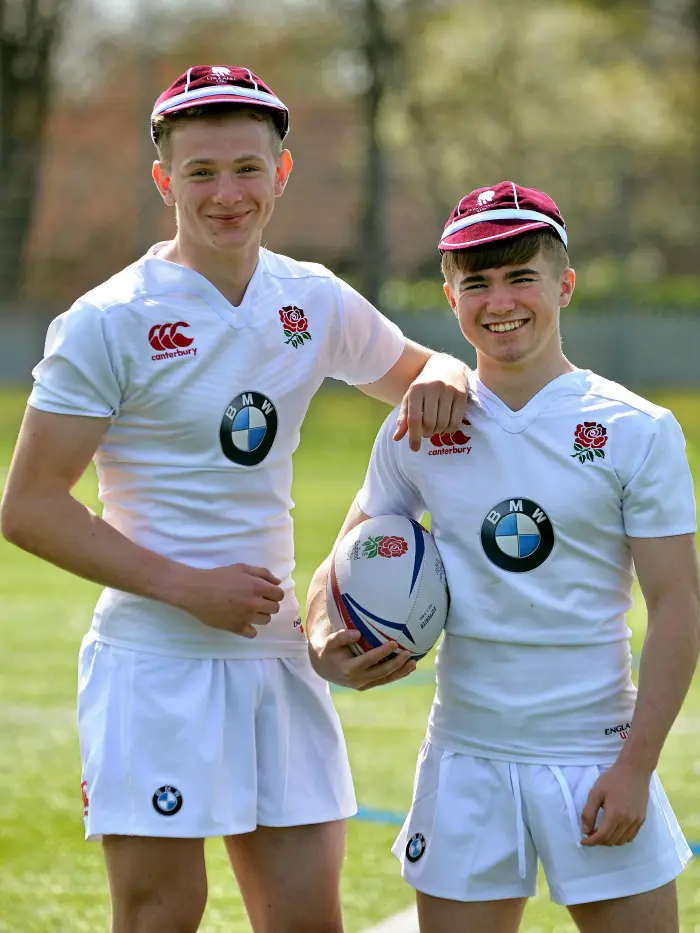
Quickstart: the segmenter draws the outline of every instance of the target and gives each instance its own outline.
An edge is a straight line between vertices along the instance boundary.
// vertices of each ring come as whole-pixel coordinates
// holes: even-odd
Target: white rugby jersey
[[[282,580],[285,594],[279,613],[251,640],[207,627],[187,613],[162,603],[107,588],[98,601],[92,625],[98,637],[111,644],[191,657],[256,657],[293,655],[307,651],[291,577],[294,561],[291,509],[292,455],[298,444],[301,425],[313,395],[327,375],[354,384],[370,383],[382,377],[400,357],[405,343],[400,331],[354,290],[320,265],[301,263],[263,249],[241,305],[233,307],[203,275],[158,257],[159,243],[147,255],[83,297],[49,326],[44,359],[34,369],[35,385],[28,404],[46,412],[112,418],[95,457],[104,519],[129,539],[161,555],[198,568],[212,568],[240,562],[265,567]]]
[[[633,572],[628,537],[666,537],[696,530],[693,487],[681,430],[671,413],[590,372],[581,370],[555,378],[520,411],[512,411],[471,374],[471,397],[461,432],[432,437],[417,454],[391,439],[394,417],[388,417],[376,440],[365,483],[356,501],[370,517],[391,512],[417,518],[426,510],[446,568],[451,597],[447,627],[437,655],[437,689],[427,735],[438,746],[468,754],[526,762],[603,763],[616,759],[631,720],[636,694],[630,675],[631,660],[625,614],[630,607]]]

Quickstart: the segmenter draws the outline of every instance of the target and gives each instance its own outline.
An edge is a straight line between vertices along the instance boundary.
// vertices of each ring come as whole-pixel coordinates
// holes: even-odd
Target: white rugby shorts
[[[419,754],[412,807],[392,850],[400,860],[404,879],[418,891],[440,898],[466,902],[534,896],[537,890],[538,859],[542,862],[552,900],[565,906],[639,894],[664,885],[680,874],[692,855],[656,774],[652,777],[647,818],[634,841],[618,847],[582,847],[581,816],[589,791],[606,766],[552,766],[517,763],[469,756],[438,748],[425,741]]]
[[[357,811],[347,755],[338,717],[330,698],[328,684],[313,672],[307,657],[251,659],[191,659],[158,655],[111,646],[87,635],[80,651],[78,713],[86,839],[112,834],[196,838],[252,832],[258,825],[279,827],[333,821],[351,816]]]

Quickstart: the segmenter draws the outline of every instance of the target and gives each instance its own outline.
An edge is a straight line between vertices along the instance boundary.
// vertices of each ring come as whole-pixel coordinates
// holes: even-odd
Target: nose
[[[512,312],[517,306],[517,301],[509,285],[505,284],[495,284],[488,290],[487,301],[487,307],[490,312],[502,314]]]
[[[241,186],[235,176],[225,173],[221,173],[217,180],[217,184],[213,199],[216,203],[224,205],[231,205],[239,202],[242,198]]]

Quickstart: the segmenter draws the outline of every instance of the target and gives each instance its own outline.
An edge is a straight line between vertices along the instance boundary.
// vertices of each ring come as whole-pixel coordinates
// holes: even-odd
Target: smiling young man
[[[103,840],[113,907],[113,933],[189,933],[198,929],[207,899],[204,837],[223,836],[255,933],[340,933],[339,885],[345,819],[356,811],[346,752],[327,686],[311,669],[291,576],[294,565],[291,508],[292,455],[308,405],[327,375],[402,407],[395,430],[418,451],[422,436],[459,427],[466,403],[466,367],[411,343],[352,288],[321,266],[291,260],[261,248],[261,238],[293,165],[283,142],[288,129],[288,108],[248,68],[197,65],[178,78],[155,103],[151,128],[159,156],[152,173],[164,201],[176,211],[177,234],[83,297],[51,324],[5,490],[1,528],[8,539],[56,565],[105,586],[80,653],[79,716],[86,836]],[[99,518],[75,499],[70,492],[94,456],[105,513]],[[379,666],[385,654],[364,660],[361,676],[370,681],[390,677],[395,661]]]
[[[429,448],[414,457],[392,439],[391,416],[379,432],[364,485],[344,524],[341,535],[371,516],[394,513],[417,519],[427,510],[445,565],[452,598],[445,635],[437,654],[437,690],[418,764],[412,808],[394,848],[406,880],[416,889],[422,933],[515,933],[527,899],[536,892],[538,858],[543,864],[553,900],[567,907],[582,933],[677,933],[676,878],[691,855],[655,772],[662,747],[691,682],[700,646],[698,565],[693,536],[696,527],[693,487],[680,428],[670,412],[589,371],[576,368],[562,353],[558,318],[571,299],[576,278],[568,262],[566,228],[555,203],[542,192],[505,182],[468,193],[457,205],[440,240],[446,296],[478,358],[461,433],[434,440],[464,456],[433,457]],[[313,665],[327,679],[352,683],[355,662],[344,645],[356,635],[330,633],[325,601],[326,561],[312,579],[307,617]],[[629,630],[624,619],[632,601],[633,566],[646,601],[648,626],[636,692],[630,674]],[[414,666],[407,660],[392,676],[406,676]]]

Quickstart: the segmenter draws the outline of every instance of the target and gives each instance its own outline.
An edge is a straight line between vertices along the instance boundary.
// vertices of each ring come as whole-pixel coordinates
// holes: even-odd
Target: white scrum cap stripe
[[[162,101],[153,111],[152,117],[158,116],[159,114],[183,103],[200,100],[205,97],[213,96],[217,97],[228,96],[239,98],[244,97],[287,111],[287,107],[276,97],[261,90],[223,84],[201,89],[190,90]]]
[[[564,227],[545,214],[533,210],[504,208],[484,211],[472,214],[470,216],[458,219],[448,226],[443,233],[442,240],[460,230],[478,223],[496,220],[514,220],[521,219],[525,221],[537,221],[545,223],[554,228],[565,246],[568,245],[567,233]]]

